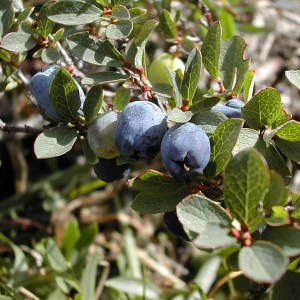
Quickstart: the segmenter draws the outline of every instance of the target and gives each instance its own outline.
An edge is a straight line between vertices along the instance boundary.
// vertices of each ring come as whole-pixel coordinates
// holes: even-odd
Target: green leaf
[[[130,93],[131,95],[130,89],[127,89],[122,86],[120,86],[117,90],[115,96],[113,100],[114,106],[116,110],[122,111],[129,102],[130,98]]]
[[[290,224],[290,220],[288,210],[287,212],[283,206],[272,206],[272,212],[270,217],[266,218],[266,222],[268,225],[276,227],[277,226],[282,226]]]
[[[36,44],[35,40],[33,38],[30,34],[19,32],[13,32],[4,36],[1,42],[1,47],[7,50],[15,52],[21,52],[29,50],[33,48]]]
[[[106,38],[114,40],[123,39],[129,36],[133,28],[133,24],[131,20],[124,19],[120,19],[114,24],[110,24],[106,29]]]
[[[221,224],[217,223],[209,222],[206,226],[203,232],[196,237],[193,241],[193,243],[197,248],[202,249],[214,249],[218,248],[227,247],[236,243],[236,238],[235,238],[230,235],[230,231],[229,227],[226,227]]]
[[[59,71],[55,74],[51,82],[50,87],[50,92],[49,94],[50,100],[56,111],[60,114],[67,117],[77,119],[79,110],[81,106],[81,101],[77,84],[73,78],[65,68],[60,67]]]
[[[300,142],[300,123],[294,120],[291,120],[273,131],[273,137],[275,134],[277,138],[278,137],[283,140],[294,142]]]
[[[211,148],[211,153],[210,160],[208,164],[204,169],[204,173],[206,177],[211,178],[217,175],[222,171],[230,157],[231,157],[231,153],[239,135],[241,129],[243,125],[243,119],[229,119],[224,121],[217,127],[213,133],[210,138]]]
[[[142,26],[139,32],[136,36],[134,40],[135,43],[137,47],[144,47],[150,36],[150,35],[157,26],[160,23],[156,20],[147,20]]]
[[[0,48],[0,59],[6,62],[10,62],[11,60],[11,56],[10,52],[9,52],[5,50]]]
[[[255,71],[251,70],[248,70],[245,75],[244,79],[243,88],[244,97],[244,101],[247,102],[253,97],[254,83],[254,79]]]
[[[202,59],[200,51],[196,48],[195,48],[189,55],[186,63],[184,75],[181,88],[182,97],[185,99],[189,100],[189,103],[191,103],[194,96],[200,79],[200,75],[202,67]]]
[[[64,154],[70,150],[74,144],[76,140],[78,135],[77,131],[72,128],[65,126],[61,126],[59,127],[53,127],[44,131],[43,133],[39,134],[34,143],[34,151],[38,159],[56,157]]]
[[[98,233],[98,225],[97,223],[93,223],[86,227],[82,230],[80,239],[78,240],[76,244],[76,248],[80,250],[80,252],[84,249],[86,249],[87,250],[90,245],[94,242],[94,240]]]
[[[55,281],[57,285],[64,293],[68,294],[69,292],[69,287],[67,281],[64,277],[60,276],[55,276]]]
[[[24,279],[24,275],[28,272],[29,268],[26,257],[22,249],[11,241],[10,239],[0,232],[0,239],[1,243],[3,243],[9,246],[12,250],[14,254],[14,258],[13,265],[9,266],[12,268],[10,270],[14,276],[12,283],[17,282]]]
[[[184,185],[179,185],[177,180],[171,177],[157,171],[153,170],[148,170],[148,171],[135,178],[130,181],[130,187],[135,190],[143,192],[150,195],[152,194],[161,195],[167,195],[174,192],[174,190],[181,190]]]
[[[47,48],[44,48],[41,54],[41,57],[42,61],[48,64],[50,64],[56,62],[60,59],[60,52],[55,46],[51,46]]]
[[[167,111],[168,119],[168,120],[173,122],[176,123],[185,123],[189,121],[192,117],[193,116],[192,112],[188,111],[184,112],[180,109],[176,107],[174,109],[170,110]]]
[[[283,227],[279,228],[271,228],[267,230],[265,230],[262,236],[263,239],[271,242],[275,244],[281,248],[285,256],[289,257],[296,256],[300,255],[300,230],[296,228],[292,227]]]
[[[287,204],[287,202],[289,194],[288,190],[284,188],[285,184],[284,180],[283,179],[279,174],[272,170],[270,172],[270,187],[268,192],[265,197],[264,204],[265,210],[269,212],[271,211],[271,207],[274,206],[283,206]]]
[[[219,79],[219,66],[220,60],[219,62],[221,47],[222,31],[221,27],[220,22],[215,22],[209,29],[202,45],[201,51],[203,58],[203,63],[206,69],[213,78],[217,80]]]
[[[272,144],[266,145],[266,144],[260,137],[255,145],[255,148],[263,155],[267,162],[269,169],[274,170],[279,174],[281,175],[284,180],[285,184],[286,185],[290,183],[291,179],[291,174],[284,160],[281,155],[278,151]]]
[[[103,100],[103,89],[99,86],[93,86],[88,92],[85,99],[83,107],[83,111],[85,118],[86,123],[89,124],[92,122],[99,112],[101,108]]]
[[[54,44],[57,43],[64,33],[65,29],[64,28],[60,28],[62,29],[57,30],[54,35],[53,38],[53,42]]]
[[[70,26],[90,23],[99,19],[102,12],[100,9],[89,3],[82,1],[67,0],[63,0],[51,5],[47,13],[48,18],[54,22],[57,23]]]
[[[102,84],[119,82],[123,82],[128,80],[130,76],[125,74],[117,73],[119,72],[107,71],[103,71],[101,72],[93,73],[86,76],[82,79],[82,84],[93,85],[98,84]]]
[[[152,32],[158,24],[158,21],[154,20],[147,20],[142,26],[140,30],[136,35],[134,39],[131,40],[128,44],[125,49],[125,54],[126,58],[133,66],[137,68],[141,68],[143,65],[143,55],[145,48],[145,46]]]
[[[284,275],[274,286],[272,294],[272,300],[281,300],[285,299],[292,300],[297,300],[299,299],[300,291],[300,285],[298,284],[300,281],[300,273],[289,271],[287,271]]]
[[[229,208],[232,215],[234,217],[241,223],[245,223],[251,232],[259,227],[263,220],[264,216],[262,208],[262,202],[268,189],[270,179],[269,178],[269,174],[266,163],[259,153],[254,149],[248,149],[250,150],[245,150],[239,153],[231,159],[225,169],[224,182],[224,195],[225,205]]]
[[[220,9],[218,13],[218,19],[220,20],[222,27],[223,35],[223,39],[226,40],[236,34],[236,29],[235,22],[233,14],[226,9],[227,8],[222,8],[224,9]]]
[[[206,111],[202,111],[198,113],[192,117],[191,122],[197,125],[200,125],[202,129],[207,133],[205,134],[212,134],[219,124],[220,125],[223,121],[227,120],[227,117],[221,113],[212,110],[208,110]]]
[[[66,272],[68,269],[67,261],[65,259],[62,253],[58,247],[55,241],[51,238],[50,238],[46,240],[45,251],[46,249],[45,253],[50,265],[55,271],[60,272]]]
[[[292,119],[292,115],[288,113],[282,109],[281,110],[281,111],[279,115],[273,123],[271,127],[271,128],[275,128],[279,127]]]
[[[14,25],[16,28],[19,27],[19,26],[22,22],[27,20],[31,15],[35,8],[33,7],[28,7],[24,9],[19,15],[15,24]]]
[[[278,91],[272,88],[266,88],[257,94],[243,107],[242,112],[242,116],[245,120],[248,125],[255,129],[260,129],[263,125],[270,126],[276,120],[281,113],[281,99],[280,95]]]
[[[2,297],[2,299],[0,300],[22,300],[25,298],[22,296],[13,289],[4,283],[0,281],[0,287],[1,293],[0,297]],[[5,290],[5,293],[9,295],[8,297],[2,295],[2,294]],[[11,298],[12,296],[14,298]],[[10,295],[11,297],[9,297]]]
[[[82,142],[82,147],[84,155],[86,159],[89,163],[94,164],[98,162],[98,159],[96,155],[91,148],[88,142],[87,138],[84,138]]]
[[[197,274],[193,280],[205,293],[208,293],[210,290],[218,275],[218,273],[222,260],[220,256],[212,256],[205,260],[201,266]],[[204,300],[206,299],[201,299]]]
[[[9,31],[14,19],[14,13],[13,4],[12,0],[1,0],[0,5],[0,38]]]
[[[106,280],[105,285],[106,287],[110,287],[122,292],[123,292],[132,296],[135,296],[139,298],[150,300],[156,300],[160,298],[161,291],[156,287],[151,285],[149,282],[143,282],[142,280],[138,279],[129,278],[123,277],[116,277]]]
[[[48,2],[44,4],[40,10],[37,19],[37,28],[36,30],[38,34],[45,38],[49,37],[48,36],[52,31],[55,25],[56,24],[49,19],[48,20],[47,13],[48,13],[50,8],[54,3],[52,2]]]
[[[202,111],[206,111],[210,109],[217,104],[220,100],[219,98],[215,97],[203,97],[203,98],[193,103],[191,107],[190,108],[191,111],[195,114]]]
[[[81,292],[82,300],[90,300],[95,298],[95,287],[96,283],[97,267],[98,254],[96,251],[89,259],[87,264],[83,272],[80,282],[81,288]]]
[[[26,20],[20,23],[22,24],[19,25],[18,32],[20,33],[24,33],[32,35],[33,39],[37,40],[37,36],[35,35],[35,31],[33,27],[32,29],[32,23],[28,20]]]
[[[78,223],[76,219],[72,219],[68,224],[64,233],[61,248],[63,253],[67,260],[68,260],[71,258],[71,254],[76,244],[76,243],[80,237],[80,231]]]
[[[140,17],[146,14],[147,12],[147,10],[142,8],[136,7],[134,7],[129,9],[130,15],[131,17],[130,18],[132,21],[135,20]]]
[[[239,253],[238,259],[239,261],[239,268],[243,271],[245,276],[257,282],[262,283],[273,283],[279,280],[286,270],[288,264],[288,260],[284,257],[283,253],[280,248],[273,244],[269,242],[261,241],[257,241],[253,246],[249,247],[243,247]]]
[[[244,81],[244,77],[247,72],[249,68],[250,63],[250,59],[244,59],[244,55],[245,49],[247,45],[244,39],[240,36],[234,36],[223,43],[221,47],[220,60],[220,76],[225,88],[233,91],[233,95],[237,96],[241,90],[243,86]]]
[[[136,190],[142,191],[134,200],[131,206],[133,209],[141,213],[155,213],[166,212],[171,211],[175,209],[177,203],[180,201],[190,193],[190,187],[183,184],[178,184],[178,181],[157,171],[151,170],[134,179],[131,187]]]
[[[232,154],[235,155],[240,152],[244,150],[249,148],[253,148],[257,142],[259,138],[259,132],[255,130],[248,128],[242,128],[239,135],[236,143],[232,151]]]
[[[69,36],[67,40],[70,48],[73,54],[77,57],[88,63],[95,65],[103,65],[113,67],[118,67],[123,66],[124,60],[121,54],[110,42],[106,40],[102,42],[100,41],[95,42],[92,38],[89,38],[88,32],[82,32]]]
[[[231,219],[227,212],[217,203],[209,199],[202,196],[196,195],[189,195],[178,204],[176,208],[177,215],[179,220],[184,227],[189,230],[201,235],[205,230],[209,223],[220,224],[229,227],[231,222]]]
[[[266,218],[266,221],[268,225],[273,226],[280,226],[289,225],[291,221],[290,220],[289,213],[285,209],[283,206],[272,206],[272,212],[270,217]]]
[[[152,91],[158,95],[159,96],[166,98],[172,98],[173,94],[173,89],[171,85],[163,83],[158,83],[153,86],[152,87]]]
[[[167,67],[169,77],[170,79],[171,85],[173,86],[174,92],[174,96],[173,96],[176,102],[176,107],[181,109],[182,103],[181,87],[182,81],[180,77],[177,73],[172,70],[168,68]]]
[[[130,18],[130,14],[128,9],[125,6],[121,5],[117,5],[113,7],[112,11],[112,15],[110,16],[109,15],[106,17],[110,17],[112,16],[112,18],[121,19],[128,19]]]
[[[292,71],[287,71],[286,70],[285,75],[290,82],[299,89],[300,89],[300,70],[290,70]]]
[[[42,54],[42,52],[43,52],[45,48],[41,48],[37,50],[32,56],[34,58],[40,58]]]
[[[167,10],[163,9],[160,15],[160,21],[159,26],[162,31],[164,34],[166,39],[171,39],[175,38],[178,34],[175,22],[174,21],[171,16],[171,15]]]
[[[98,233],[98,224],[94,223],[93,223],[88,226],[82,230],[81,235],[79,239],[76,243],[76,245],[72,253],[72,264],[74,269],[77,268],[78,272],[82,272],[82,265],[86,259],[87,254],[90,246],[94,241]]]
[[[300,163],[300,142],[294,142],[288,141],[281,139],[276,139],[275,142],[276,145],[283,154],[290,159],[296,162],[296,163]]]

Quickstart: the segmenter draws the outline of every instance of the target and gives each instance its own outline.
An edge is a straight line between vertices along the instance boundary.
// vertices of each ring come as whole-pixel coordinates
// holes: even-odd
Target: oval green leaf
[[[119,82],[123,82],[128,80],[129,79],[129,75],[123,74],[117,72],[109,71],[102,71],[104,72],[99,72],[90,74],[86,76],[82,79],[82,84],[93,85],[98,84],[102,84]]]
[[[89,124],[92,122],[99,112],[101,108],[103,99],[103,89],[99,86],[93,86],[88,92],[85,101],[84,100],[83,110],[85,118],[87,124]]]
[[[13,22],[14,18],[14,13],[13,4],[12,0],[1,0],[0,3],[0,37],[7,33],[11,26]]]
[[[288,260],[283,254],[279,247],[271,243],[263,241],[257,241],[253,246],[249,247],[243,247],[239,253],[238,258],[239,264],[239,268],[243,271],[245,276],[259,283],[273,283],[279,280],[286,270],[288,264]]]
[[[124,19],[120,19],[114,24],[110,24],[106,29],[106,37],[109,39],[116,40],[126,38],[131,32],[133,28],[133,24],[131,20]]]
[[[243,119],[227,119],[220,124],[215,130],[210,138],[211,148],[211,153],[210,160],[208,164],[204,170],[205,177],[211,178],[217,175],[222,171],[230,157],[231,157],[231,153],[239,135],[241,129],[243,125]]]
[[[57,23],[70,26],[90,23],[99,19],[101,15],[102,11],[95,6],[89,3],[82,1],[67,0],[63,0],[56,3],[52,5],[47,12],[48,18],[54,22]]]
[[[177,205],[176,210],[178,218],[182,225],[189,230],[199,234],[203,233],[208,223],[212,223],[219,224],[229,227],[231,219],[227,212],[217,203],[205,197],[197,195],[190,195],[184,199]]]
[[[255,129],[259,129],[263,126],[270,126],[278,118],[281,113],[281,97],[278,91],[272,88],[266,88],[254,96],[250,101],[246,103],[242,110],[242,116],[245,120],[245,121],[251,128]]]
[[[290,257],[296,256],[300,255],[300,230],[296,228],[292,227],[281,227],[283,228],[278,228],[270,229],[264,232],[262,238],[276,244],[277,245],[281,248],[285,256]]]
[[[13,32],[4,36],[1,42],[1,47],[7,50],[17,52],[21,52],[29,50],[33,48],[36,44],[35,40],[33,38],[30,34],[19,32]]]
[[[239,153],[231,159],[225,169],[224,180],[224,198],[226,206],[230,211],[233,217],[235,217],[238,221],[247,225],[250,231],[256,230],[262,223],[264,218],[264,214],[262,208],[262,202],[268,190],[269,184],[269,173],[264,158],[254,149],[248,149],[250,150],[245,150]]]
[[[46,130],[37,137],[34,143],[34,151],[38,159],[56,157],[62,155],[66,153],[71,149],[75,142],[77,138],[78,134],[76,130],[72,128],[65,126],[55,127]]]

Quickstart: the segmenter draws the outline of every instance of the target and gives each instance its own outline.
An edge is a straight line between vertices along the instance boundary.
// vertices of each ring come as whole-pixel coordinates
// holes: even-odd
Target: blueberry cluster
[[[174,125],[168,131],[167,124],[167,118],[158,106],[148,101],[138,101],[130,103],[126,106],[119,116],[115,126],[115,119],[111,120],[115,127],[114,136],[115,145],[112,145],[111,152],[116,148],[122,157],[129,161],[140,160],[151,160],[160,152],[162,161],[165,167],[172,176],[177,179],[189,179],[197,175],[202,174],[205,167],[208,163],[210,156],[210,142],[205,132],[198,126],[189,122],[179,125]],[[103,132],[107,126],[102,122],[97,121],[88,129],[95,131],[91,127],[97,126],[99,140],[98,149],[94,148],[95,153],[105,152],[106,154],[108,150],[100,140],[105,140]],[[117,180],[123,174],[127,173],[126,165],[122,165],[110,170],[115,172]],[[104,165],[102,160],[100,163],[94,167],[98,177],[104,178],[103,174],[100,173],[98,165]],[[114,159],[113,163],[117,163]],[[111,133],[108,134],[111,138]]]
[[[122,157],[123,161],[127,162],[141,160],[151,160],[160,152],[162,162],[170,175],[179,180],[186,180],[203,173],[204,169],[209,162],[211,150],[209,138],[201,127],[190,122],[175,125],[168,129],[166,116],[158,106],[148,101],[137,101],[128,104],[121,113],[110,111],[98,115],[88,128],[87,133],[87,139],[91,149],[99,159],[98,163],[94,165],[94,170],[98,178],[106,182],[111,182],[126,177],[130,171],[128,163],[118,165],[118,157]],[[49,91],[52,79],[59,69],[56,65],[52,65],[33,76],[30,82],[31,91],[37,101],[39,111],[46,120],[55,121],[59,123],[69,123],[68,119],[57,112],[49,99]],[[219,112],[230,118],[241,117],[241,110],[244,105],[243,101],[236,99],[231,99],[223,105],[214,106],[212,110]],[[81,103],[78,113],[81,114],[85,96],[82,89],[77,82]]]

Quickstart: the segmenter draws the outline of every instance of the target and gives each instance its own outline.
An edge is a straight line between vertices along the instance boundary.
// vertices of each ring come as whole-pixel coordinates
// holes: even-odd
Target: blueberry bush
[[[13,118],[2,116],[0,123],[3,141],[14,140],[16,147],[29,136],[24,152],[34,153],[30,167],[30,184],[1,197],[0,208],[3,230],[0,236],[1,256],[0,283],[1,299],[177,299],[300,299],[300,192],[290,188],[300,162],[300,124],[283,106],[280,92],[273,87],[255,88],[255,72],[247,55],[247,41],[237,33],[234,15],[229,8],[239,7],[243,1],[225,1],[228,6],[209,1],[62,0],[56,1],[30,1],[0,0],[0,33],[1,93],[10,99],[22,94],[27,96],[25,116],[28,122],[16,125]],[[163,216],[169,240],[187,253],[191,251],[197,262],[189,261],[189,267],[179,260],[176,268],[187,275],[179,276],[162,267],[155,257],[161,255],[158,251],[149,256],[139,249],[132,228],[142,228],[140,239],[146,248],[147,231],[142,219],[155,221],[154,213]],[[300,89],[300,71],[285,71],[291,87]],[[168,288],[160,286],[149,274],[150,269],[171,280]],[[114,214],[101,210],[101,202],[113,198]],[[110,220],[117,220],[114,244],[108,237]],[[5,190],[9,174],[1,176],[1,189]],[[33,233],[13,227],[17,223],[26,228],[36,228]],[[1,153],[2,175],[7,165]],[[119,253],[120,234],[125,245]],[[18,106],[16,100],[11,100],[11,106]],[[125,203],[130,198],[130,209]]]

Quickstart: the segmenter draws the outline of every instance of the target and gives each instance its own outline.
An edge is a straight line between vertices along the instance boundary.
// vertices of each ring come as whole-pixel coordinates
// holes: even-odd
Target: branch
[[[208,295],[209,300],[210,299],[213,299],[215,295],[221,287],[225,284],[230,280],[235,278],[243,274],[243,272],[241,271],[237,271],[235,272],[231,272],[223,277],[217,282],[216,283],[211,290]]]
[[[143,70],[140,70],[136,68],[129,63],[127,61],[123,67],[123,69],[129,73],[131,77],[130,76],[130,80],[140,88],[142,93],[141,98],[144,99],[148,100],[152,98],[158,105],[164,113],[166,115],[167,115],[166,110],[160,100],[157,96],[155,92],[150,88],[152,88],[151,84],[148,79],[145,75]]]
[[[25,133],[38,134],[42,133],[45,130],[42,128],[37,128],[31,127],[26,125],[22,126],[9,125],[4,122],[0,119],[0,130],[4,131],[2,132],[12,133],[21,132]]]

